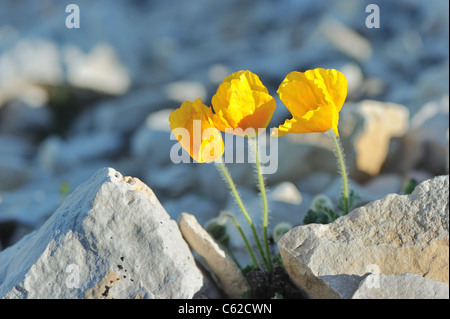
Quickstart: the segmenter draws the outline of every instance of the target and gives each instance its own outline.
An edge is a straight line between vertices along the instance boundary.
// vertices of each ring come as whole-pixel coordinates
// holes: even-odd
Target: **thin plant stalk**
[[[233,215],[229,214],[224,214],[223,216],[230,219],[234,224],[239,232],[242,238],[249,253],[252,260],[253,264],[257,269],[258,265],[256,258],[246,237],[239,223]],[[234,261],[237,263],[237,260]]]
[[[329,136],[333,143],[335,151],[335,155],[338,161],[341,173],[342,179],[343,189],[344,209],[343,213],[344,215],[348,214],[349,210],[349,192],[347,172],[345,164],[343,149],[338,136],[337,137],[333,131],[334,130],[330,130],[325,133]]]
[[[268,271],[271,271],[273,266],[272,265],[270,254],[269,244],[267,232],[268,228],[268,204],[265,187],[264,178],[261,171],[261,165],[259,155],[258,137],[254,138],[249,138],[249,142],[254,144],[255,157],[255,161],[258,180],[261,197],[262,201],[263,211],[263,238],[265,250],[266,258],[266,263],[268,267]]]
[[[266,259],[255,227],[252,220],[245,207],[242,201],[234,183],[225,165],[221,159],[215,162],[216,166],[222,174],[227,182],[234,196],[236,201],[242,212],[250,227],[256,243],[258,250],[265,265],[268,267]],[[249,249],[249,253],[252,255],[251,249]]]

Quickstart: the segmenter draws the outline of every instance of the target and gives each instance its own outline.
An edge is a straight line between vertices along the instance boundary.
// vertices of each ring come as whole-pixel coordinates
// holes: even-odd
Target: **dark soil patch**
[[[259,299],[270,299],[274,298],[293,299],[306,299],[307,295],[298,288],[291,280],[284,268],[277,266],[270,273],[264,270],[258,268],[250,271],[245,276],[250,286],[250,298]]]

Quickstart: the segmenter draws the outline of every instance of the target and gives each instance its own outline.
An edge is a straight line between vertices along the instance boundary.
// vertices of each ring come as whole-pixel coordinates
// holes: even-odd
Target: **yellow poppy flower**
[[[278,131],[275,135],[282,136],[289,133],[299,133],[324,132],[333,129],[336,136],[339,136],[338,129],[339,113],[344,103],[347,93],[347,81],[344,75],[340,72],[334,69],[325,69],[317,68],[303,73],[295,71],[288,74],[277,91],[281,100],[291,113],[293,117],[278,127]]]
[[[258,135],[258,129],[266,128],[270,121],[276,106],[275,99],[269,94],[267,89],[262,83],[256,74],[249,71],[239,71],[227,76],[219,86],[216,93],[212,98],[212,106],[215,113],[213,117],[213,121],[216,127],[222,131],[244,136],[246,135],[250,137]]]
[[[194,160],[200,163],[214,161],[221,157],[224,152],[224,143],[220,132],[211,121],[213,113],[211,108],[203,104],[198,97],[194,102],[188,101],[184,102],[180,107],[172,112],[169,117],[170,126],[175,136],[182,147],[187,151]]]

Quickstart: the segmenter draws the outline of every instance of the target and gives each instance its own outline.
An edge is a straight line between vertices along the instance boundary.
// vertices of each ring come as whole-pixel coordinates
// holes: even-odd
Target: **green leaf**
[[[352,190],[350,190],[348,200],[348,204],[349,212],[357,206],[360,199],[361,198],[359,194]],[[343,212],[344,212],[344,203],[345,197],[344,199],[344,194],[342,193],[338,201],[338,209]]]
[[[413,178],[411,178],[404,182],[401,192],[406,195],[408,195],[412,193],[417,185],[418,185],[418,182]]]
[[[322,208],[328,208],[333,209],[333,205],[330,198],[327,196],[323,194],[319,194],[314,197],[312,202],[310,208],[315,211],[320,211],[324,209]]]
[[[64,181],[60,185],[60,192],[61,196],[66,197],[68,194],[69,196],[70,191],[70,187],[69,183]]]
[[[328,214],[322,211],[317,212],[311,209],[309,209],[304,217],[303,222],[304,225],[315,223],[318,224],[326,224],[330,222],[330,220]]]
[[[332,222],[336,220],[336,219],[340,217],[340,215],[336,213],[335,213],[333,209],[326,207],[324,207],[323,206],[322,211],[328,215],[330,222]]]

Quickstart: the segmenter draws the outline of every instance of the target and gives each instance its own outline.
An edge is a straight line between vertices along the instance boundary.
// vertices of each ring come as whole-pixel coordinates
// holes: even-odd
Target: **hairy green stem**
[[[337,158],[340,167],[342,178],[343,190],[344,206],[344,210],[343,214],[345,215],[348,214],[349,210],[349,192],[347,172],[345,164],[343,149],[338,136],[337,137],[333,131],[334,130],[330,130],[325,133],[329,136],[333,143],[335,148],[335,154]]]
[[[249,253],[252,260],[253,264],[257,269],[258,265],[255,255],[254,255],[250,245],[239,223],[233,215],[229,214],[224,214],[224,216],[228,218],[233,222],[240,234],[242,238]],[[238,264],[236,260],[235,260],[237,264]]]
[[[249,139],[249,142],[254,143],[255,159],[256,168],[257,172],[259,187],[262,201],[263,209],[263,238],[265,250],[266,258],[266,263],[269,272],[273,269],[270,253],[269,244],[267,232],[268,228],[268,204],[265,187],[264,180],[261,170],[261,165],[259,155],[258,137]]]
[[[223,161],[216,161],[216,166],[217,166],[227,182],[234,196],[236,201],[242,212],[250,227],[254,237],[257,247],[262,259],[267,267],[267,262],[258,236],[254,224],[243,203],[238,192],[234,183]],[[249,249],[249,253],[252,255],[251,249]]]

